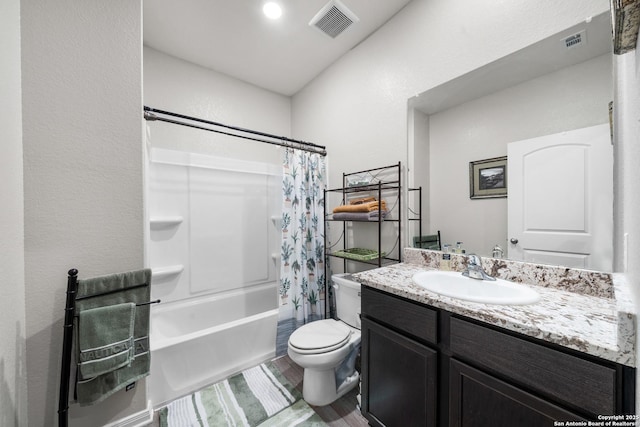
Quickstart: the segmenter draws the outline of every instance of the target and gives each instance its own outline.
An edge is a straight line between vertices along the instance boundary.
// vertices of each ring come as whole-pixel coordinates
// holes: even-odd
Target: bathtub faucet
[[[496,281],[495,277],[490,276],[483,270],[482,265],[481,256],[474,254],[469,254],[467,258],[467,268],[462,274],[463,276],[475,279],[482,280]]]

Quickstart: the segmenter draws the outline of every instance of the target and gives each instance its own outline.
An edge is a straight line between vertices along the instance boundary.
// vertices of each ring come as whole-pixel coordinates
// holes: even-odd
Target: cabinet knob
[[[518,242],[518,239],[516,238],[511,238],[510,241],[510,243],[515,244],[519,243]]]

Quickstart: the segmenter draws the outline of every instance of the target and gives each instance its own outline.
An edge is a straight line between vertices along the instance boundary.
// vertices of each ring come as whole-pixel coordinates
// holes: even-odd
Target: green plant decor
[[[292,298],[291,301],[292,302],[294,306],[294,310],[297,311],[300,307],[300,300],[299,296],[296,296]]]
[[[316,293],[313,289],[309,294],[308,297],[308,301],[312,306],[318,303],[318,298]]]

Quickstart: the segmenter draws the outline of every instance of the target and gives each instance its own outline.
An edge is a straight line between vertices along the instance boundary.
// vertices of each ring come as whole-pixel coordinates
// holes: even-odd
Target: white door
[[[608,124],[604,124],[516,142],[508,143],[508,258],[529,262],[551,264],[604,271],[612,271],[613,201],[613,155]]]

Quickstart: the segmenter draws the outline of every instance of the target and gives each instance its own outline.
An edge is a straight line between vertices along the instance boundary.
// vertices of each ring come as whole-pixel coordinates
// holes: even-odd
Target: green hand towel
[[[133,302],[113,305],[86,310],[79,314],[78,330],[79,358],[79,376],[81,380],[86,380],[106,373],[130,364],[133,358],[133,341],[135,310],[136,306]]]
[[[148,375],[150,366],[149,337],[149,304],[135,307],[133,334],[133,357],[129,364],[91,378],[77,376],[76,389],[77,401],[82,406],[98,403],[130,384]],[[79,280],[76,305],[77,316],[74,327],[76,334],[76,360],[80,362],[79,340],[78,327],[80,317],[87,310],[127,303],[139,304],[150,302],[151,269],[144,269],[135,271],[102,276],[83,280]],[[103,294],[112,291],[116,292],[86,299],[87,296]]]

